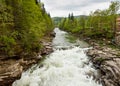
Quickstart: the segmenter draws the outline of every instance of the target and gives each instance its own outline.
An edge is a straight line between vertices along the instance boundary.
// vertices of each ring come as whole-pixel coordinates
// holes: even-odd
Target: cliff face
[[[96,69],[98,69],[100,73],[100,75],[101,76],[97,77],[97,81],[98,79],[103,85],[104,86],[120,86],[120,50],[118,49],[114,49],[110,48],[103,46],[105,47],[102,47],[97,44],[95,44],[92,50],[91,48],[87,53],[90,57],[92,62],[93,62],[94,65]]]

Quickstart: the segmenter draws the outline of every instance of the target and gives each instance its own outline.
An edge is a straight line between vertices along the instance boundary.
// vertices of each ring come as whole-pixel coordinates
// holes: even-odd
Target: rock
[[[120,50],[118,49],[114,49],[110,48],[103,46],[105,47],[101,47],[97,44],[95,44],[93,48],[93,49],[88,50],[87,55],[91,57],[91,61],[92,61],[94,66],[98,69],[99,69],[100,73],[100,78],[98,79],[103,85],[104,86],[120,86],[120,56],[119,58],[120,54]]]
[[[116,36],[115,40],[116,44],[120,46],[120,35]]]
[[[111,85],[115,86],[120,86],[120,58],[113,58],[113,60],[108,60],[110,61],[107,60],[103,63],[102,63],[100,68],[101,70],[104,74],[103,76],[102,74],[102,79],[103,77],[102,82],[104,82],[106,84],[111,83],[109,84],[112,84],[108,86],[113,86]],[[104,85],[107,86],[109,85]],[[108,83],[106,83],[106,82],[107,82]]]
[[[7,68],[2,69],[2,71],[5,73],[0,73],[0,86],[8,86],[14,82],[14,80],[15,80],[20,77],[23,70],[23,68],[19,63],[15,63],[17,64],[12,65]]]
[[[50,36],[55,37],[56,33],[53,31],[51,34],[50,32]]]
[[[41,59],[42,57],[43,56],[39,55],[38,54],[37,59]]]
[[[51,53],[52,51],[53,53],[52,43],[50,42],[45,43],[47,42],[43,42],[43,46],[45,47],[41,50],[41,55],[47,55]]]

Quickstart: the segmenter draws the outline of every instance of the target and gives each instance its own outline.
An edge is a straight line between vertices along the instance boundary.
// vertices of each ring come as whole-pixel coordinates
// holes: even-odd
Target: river
[[[78,40],[78,39],[73,42],[69,42],[71,41],[67,38],[68,34],[67,32],[62,31],[57,28],[55,30],[56,36],[53,40],[53,44],[54,52],[47,56],[45,60],[39,64],[36,65],[32,67],[28,70],[26,72],[22,73],[22,75],[20,79],[15,81],[12,86],[103,86],[99,84],[93,79],[93,77],[89,75],[93,73],[95,74],[93,75],[97,75],[97,71],[92,67],[92,63],[89,62],[89,58],[86,54],[85,52],[88,48],[87,42],[86,44],[85,42]]]

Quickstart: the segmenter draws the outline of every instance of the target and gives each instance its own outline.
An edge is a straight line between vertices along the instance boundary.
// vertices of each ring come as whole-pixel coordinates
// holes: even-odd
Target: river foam
[[[88,55],[87,57],[85,52],[87,48],[83,48],[72,46],[74,47],[65,50],[59,49],[55,49],[55,51],[48,56],[46,58],[43,62],[38,65],[33,67],[27,71],[22,74],[21,79],[14,82],[13,85],[14,86],[103,86],[94,81],[93,78],[93,77],[88,76],[88,73],[92,73],[97,74],[96,70],[93,67],[92,69],[92,65],[93,64],[89,63]],[[57,47],[57,42],[59,46],[63,47],[61,44],[60,46],[57,40],[56,45]],[[62,39],[61,37],[62,41],[65,41]],[[63,34],[62,36],[64,37]],[[60,37],[60,34],[59,35]]]

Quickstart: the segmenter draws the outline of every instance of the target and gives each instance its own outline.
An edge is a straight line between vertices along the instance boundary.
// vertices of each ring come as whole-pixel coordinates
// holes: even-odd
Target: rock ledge
[[[98,69],[100,72],[100,77],[99,75],[98,79],[103,85],[104,86],[120,86],[120,51],[119,49],[115,49],[109,48],[105,46],[102,47],[97,44],[95,44],[93,48],[93,49],[88,50],[87,55],[90,56],[90,60],[94,63],[93,64],[97,70]]]

